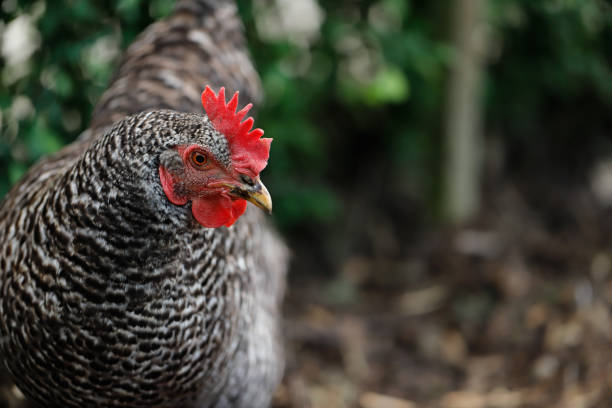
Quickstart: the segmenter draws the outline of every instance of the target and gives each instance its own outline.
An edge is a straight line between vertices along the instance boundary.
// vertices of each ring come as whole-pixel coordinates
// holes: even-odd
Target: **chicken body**
[[[215,131],[205,116],[182,112],[200,112],[199,95],[204,84],[223,85],[255,97],[259,92],[257,78],[245,52],[235,5],[225,1],[183,1],[169,19],[151,26],[130,48],[111,85],[96,108],[92,124],[80,140],[34,166],[9,193],[0,208],[0,359],[24,394],[44,407],[266,407],[282,373],[281,339],[278,327],[288,252],[257,209],[251,208],[230,228],[204,228],[195,221],[189,205],[175,206],[164,195],[157,170],[164,152],[182,143],[214,144]]]

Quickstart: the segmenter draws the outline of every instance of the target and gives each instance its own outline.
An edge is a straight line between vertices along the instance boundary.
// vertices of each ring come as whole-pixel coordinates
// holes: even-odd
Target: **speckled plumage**
[[[279,308],[283,293],[287,251],[258,210],[252,208],[230,228],[205,229],[195,221],[189,207],[172,205],[164,195],[157,170],[161,160],[172,160],[171,147],[181,144],[200,143],[222,157],[229,157],[221,138],[204,115],[178,112],[201,112],[198,95],[191,95],[192,89],[201,89],[205,83],[237,89],[254,96],[258,94],[258,82],[244,50],[240,23],[235,14],[235,6],[229,1],[183,1],[169,20],[152,25],[130,48],[114,80],[95,111],[90,129],[76,142],[34,166],[10,192],[0,207],[0,358],[22,391],[44,407],[266,407],[283,371],[279,329]],[[211,42],[184,40],[206,34]],[[214,28],[222,25],[224,31],[218,39]],[[173,38],[173,47],[158,44]],[[167,32],[180,32],[181,39]]]

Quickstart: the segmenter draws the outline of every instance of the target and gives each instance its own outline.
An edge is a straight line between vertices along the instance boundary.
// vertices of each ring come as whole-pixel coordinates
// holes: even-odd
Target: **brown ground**
[[[365,253],[374,255],[349,255],[337,266],[338,274],[307,273],[308,261],[298,254],[286,303],[287,373],[275,400],[274,408],[340,408],[344,407],[383,408],[439,407],[443,408],[612,407],[612,317],[612,213],[599,206],[586,190],[524,191],[506,186],[491,199],[475,222],[461,229],[425,229],[406,241],[397,231],[411,231],[408,225],[399,226],[381,215]],[[0,388],[0,407],[22,407],[11,387]]]
[[[289,362],[287,375],[277,396],[275,408],[314,407],[408,408],[415,407],[472,408],[565,407],[569,408],[612,407],[612,315],[612,214],[599,206],[587,191],[521,191],[507,186],[492,199],[475,222],[465,228],[430,231],[401,248],[401,256],[352,257],[340,266],[340,277],[322,282],[318,277],[295,279],[289,294],[286,309]],[[377,236],[394,242],[391,228]]]

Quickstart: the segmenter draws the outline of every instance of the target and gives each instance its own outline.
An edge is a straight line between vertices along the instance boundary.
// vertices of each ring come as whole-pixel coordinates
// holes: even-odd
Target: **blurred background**
[[[612,407],[612,273],[612,4],[603,0],[472,0],[436,1],[396,0],[239,0],[251,49],[267,95],[257,114],[257,124],[274,140],[270,163],[263,176],[275,200],[274,220],[292,248],[294,258],[286,304],[287,372],[274,407],[448,408],[511,407]],[[0,198],[37,158],[61,148],[87,127],[92,109],[105,87],[122,51],[147,25],[172,11],[173,0],[35,1],[0,0]]]

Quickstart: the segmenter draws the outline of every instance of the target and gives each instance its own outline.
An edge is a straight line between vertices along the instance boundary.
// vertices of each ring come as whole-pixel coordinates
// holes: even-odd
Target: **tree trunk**
[[[477,212],[480,202],[480,180],[482,139],[481,134],[482,92],[482,80],[484,67],[485,33],[485,24],[486,0],[455,0],[451,18],[453,22],[452,41],[456,53],[450,75],[447,97],[447,107],[444,130],[444,148],[443,211],[446,218],[451,222],[458,223],[465,221]]]

